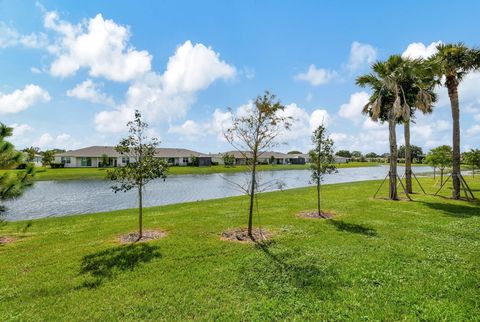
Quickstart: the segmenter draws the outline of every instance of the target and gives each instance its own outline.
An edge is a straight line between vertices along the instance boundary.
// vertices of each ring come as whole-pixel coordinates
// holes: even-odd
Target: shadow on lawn
[[[242,275],[248,288],[255,289],[263,294],[267,294],[273,297],[282,297],[295,294],[299,295],[298,291],[314,292],[319,297],[327,297],[331,295],[339,282],[338,276],[326,265],[316,265],[318,258],[314,258],[315,263],[302,263],[301,261],[311,260],[313,258],[301,256],[303,255],[292,250],[284,251],[272,250],[273,243],[258,243],[254,246],[265,255],[263,258],[258,258],[243,270]]]
[[[430,208],[436,210],[440,211],[447,215],[455,217],[467,218],[476,216],[480,216],[480,201],[472,201],[467,204],[470,206],[459,204],[454,204],[434,202],[421,202]]]
[[[153,246],[143,243],[138,243],[108,249],[92,254],[83,257],[81,265],[80,274],[90,276],[94,279],[84,281],[81,287],[90,288],[95,288],[101,285],[104,280],[113,278],[118,272],[127,271],[131,271],[141,264],[149,262],[157,258],[161,258],[161,254],[158,250],[159,246]]]
[[[353,233],[360,234],[372,237],[376,237],[377,233],[375,229],[358,224],[350,223],[345,222],[340,220],[329,220],[329,224],[333,225],[338,231]]]

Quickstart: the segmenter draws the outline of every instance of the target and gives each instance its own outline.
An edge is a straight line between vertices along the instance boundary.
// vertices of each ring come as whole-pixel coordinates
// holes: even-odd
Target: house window
[[[122,157],[122,163],[125,164],[129,164],[130,160],[129,162],[129,157]]]
[[[89,166],[91,166],[92,165],[91,160],[91,158],[89,157],[82,157],[80,161],[81,161],[80,163],[82,167]]]
[[[188,163],[189,162],[189,158],[187,157],[183,157],[183,163]]]
[[[168,158],[168,163],[170,164],[174,164],[175,163],[175,159],[173,158]]]
[[[68,164],[72,163],[71,162],[71,158],[69,157],[61,157],[61,163]]]

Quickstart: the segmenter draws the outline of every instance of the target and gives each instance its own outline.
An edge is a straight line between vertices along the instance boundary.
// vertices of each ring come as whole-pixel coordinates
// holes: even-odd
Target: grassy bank
[[[219,237],[223,230],[245,225],[247,201],[242,197],[150,208],[145,211],[145,227],[165,229],[169,234],[165,238],[145,244],[121,246],[116,242],[117,236],[136,229],[136,214],[135,210],[10,223],[0,228],[0,235],[16,237],[18,241],[0,247],[0,320],[221,320],[225,321],[252,320],[476,320],[480,314],[480,204],[416,194],[414,202],[393,202],[371,198],[379,183],[375,181],[324,186],[324,208],[338,215],[332,220],[301,219],[295,216],[297,211],[315,208],[314,189],[305,188],[263,194],[259,198],[261,215],[254,220],[256,224],[275,232],[272,243],[262,246],[221,241]],[[469,181],[476,194],[480,195],[480,180],[469,177]],[[422,179],[428,191],[435,191],[432,179]]]
[[[37,174],[35,180],[67,180],[90,179],[104,179],[106,175],[107,169],[103,168],[73,168],[55,169],[45,168],[37,168]],[[248,170],[246,166],[225,167],[223,166],[199,167],[192,167],[188,166],[182,167],[177,166],[175,167],[170,167],[169,173],[173,175],[180,174],[206,174],[217,173],[240,172]],[[262,165],[257,168],[261,171],[290,170],[297,170],[308,169],[308,165]],[[357,167],[368,167],[380,165],[379,163],[367,162],[353,162],[345,164],[338,164],[338,168]],[[18,171],[16,170],[7,170],[10,171]]]

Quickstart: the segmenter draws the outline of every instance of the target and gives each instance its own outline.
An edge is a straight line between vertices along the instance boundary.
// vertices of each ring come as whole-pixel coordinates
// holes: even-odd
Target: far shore
[[[39,181],[62,180],[70,180],[105,179],[108,168],[69,168],[53,169],[45,167],[38,167],[36,170],[36,174],[34,180]],[[202,167],[184,166],[173,166],[169,168],[169,175],[198,174],[228,173],[243,172],[247,171],[248,167],[243,165],[231,166],[228,167],[221,165]],[[257,169],[261,171],[294,170],[304,170],[309,169],[309,164],[299,165],[289,165],[259,165]],[[350,163],[335,164],[339,168],[372,167],[382,165],[386,165],[385,163],[369,162],[348,162]],[[3,171],[19,171],[17,170],[0,170]]]

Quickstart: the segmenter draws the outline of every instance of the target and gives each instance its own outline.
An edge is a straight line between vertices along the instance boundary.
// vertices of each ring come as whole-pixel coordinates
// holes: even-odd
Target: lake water
[[[53,216],[58,216],[116,210],[137,207],[137,195],[135,191],[130,191],[126,193],[113,193],[111,189],[112,182],[104,180],[68,180],[64,181],[38,181],[19,198],[5,203],[7,208],[6,219],[12,221],[34,219]],[[161,180],[152,181],[146,186],[144,206],[153,206],[242,195],[237,186],[247,184],[248,176],[244,173],[220,173],[218,174],[190,175],[171,175],[165,181]],[[278,181],[282,181],[283,189],[302,187],[311,185],[310,172],[306,170],[259,171],[260,179],[264,191],[270,191],[279,189]],[[324,183],[339,183],[379,179],[383,179],[388,172],[389,166],[379,166],[377,167],[349,168],[338,169],[338,173],[326,176]],[[417,173],[433,171],[432,167],[413,167],[413,171]],[[403,173],[403,168],[399,167],[399,174]]]

